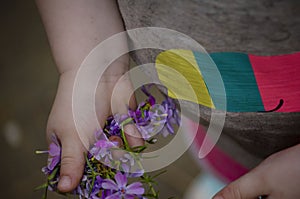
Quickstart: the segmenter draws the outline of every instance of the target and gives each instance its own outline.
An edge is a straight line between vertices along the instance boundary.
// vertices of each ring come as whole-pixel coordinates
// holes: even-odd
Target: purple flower
[[[164,106],[157,104],[156,104],[152,106],[151,107],[149,111],[149,116],[150,120],[148,124],[143,126],[138,126],[137,124],[137,128],[142,135],[142,137],[146,140],[159,133],[164,127],[166,123],[167,119],[167,111],[169,111],[165,109]]]
[[[143,93],[147,96],[148,96],[148,98],[147,102],[150,103],[151,107],[152,106],[154,105],[156,101],[153,95],[151,95],[151,93],[147,90],[151,89],[149,88],[152,87],[153,84],[151,84],[147,86],[143,85],[141,89]]]
[[[139,104],[138,108],[134,111],[132,110],[128,110],[128,114],[134,121],[138,126],[142,126],[148,124],[150,121],[149,110],[150,106],[151,105],[144,102],[140,104]],[[148,105],[149,107],[145,107]]]
[[[84,175],[81,181],[81,184],[84,182],[86,184],[82,187],[80,184],[77,188],[74,193],[79,195],[81,199],[82,198],[97,199],[104,199],[106,196],[105,197],[103,193],[101,197],[98,196],[100,191],[101,191],[103,179],[99,176],[96,176],[96,177],[93,188],[92,186],[91,188],[92,183],[92,179],[88,179],[86,175]]]
[[[142,169],[137,170],[133,172],[131,172],[130,167],[126,164],[122,164],[121,169],[122,167],[122,171],[126,174],[125,175],[130,178],[135,178],[140,177],[144,175],[144,170]]]
[[[135,111],[131,110],[128,111],[128,115],[133,118],[137,128],[142,135],[145,140],[151,139],[150,138],[158,133],[160,133],[165,137],[171,134],[175,133],[173,126],[175,124],[179,125],[180,121],[179,115],[174,100],[166,96],[166,98],[161,105],[155,103],[156,101],[154,97],[150,94],[149,90],[152,85],[146,86],[142,86],[142,90],[148,97],[148,101],[141,103]]]
[[[133,119],[135,123],[137,128],[142,135],[142,137],[146,140],[158,133],[163,127],[166,121],[167,114],[165,112],[164,107],[158,104],[155,104],[155,99],[154,97],[150,95],[148,100],[145,104],[145,102],[141,103],[135,111],[131,110],[128,111],[129,116]]]
[[[144,87],[143,85],[142,90],[148,97],[148,98],[146,101],[139,104],[137,109],[135,110],[136,111],[128,109],[128,114],[134,121],[137,125],[138,126],[144,126],[150,123],[151,119],[149,109],[150,111],[151,107],[155,105],[156,101],[154,97],[148,92],[148,87],[147,89],[145,85]]]
[[[61,150],[60,143],[58,141],[56,136],[54,135],[52,135],[52,143],[50,144],[48,152],[50,157],[48,159],[48,164],[47,168],[48,168],[50,172],[53,171],[53,170],[60,161],[61,157]]]
[[[95,133],[95,143],[87,153],[87,162],[85,165],[83,176],[79,185],[71,193],[78,195],[80,199],[86,198],[93,199],[147,199],[144,197],[145,189],[142,183],[138,181],[138,178],[144,175],[144,169],[138,164],[142,157],[130,152],[119,152],[119,145],[126,148],[126,141],[122,136],[122,126],[133,122],[141,133],[143,138],[149,143],[155,143],[155,138],[150,138],[159,133],[165,136],[176,133],[172,126],[179,125],[180,120],[174,99],[168,97],[160,104],[156,104],[156,99],[147,91],[152,85],[141,87],[148,98],[145,102],[140,103],[136,110],[128,110],[128,114],[123,115],[119,114],[114,115],[108,118],[103,129],[100,130]],[[58,191],[57,187],[60,176],[59,168],[61,156],[61,147],[60,143],[54,134],[48,151],[37,151],[37,153],[49,153],[48,164],[42,170],[48,177],[48,190],[53,191]],[[138,182],[128,183],[129,178],[134,178]],[[107,167],[110,163],[121,171]],[[137,147],[137,154],[143,150],[143,145],[140,151]],[[117,155],[118,160],[114,161]],[[151,186],[145,184],[146,187]]]
[[[142,86],[141,90],[143,91],[146,96],[148,96],[147,102],[152,106],[156,103],[155,97],[152,95],[151,94],[148,90],[149,88],[150,90],[151,84],[148,89],[147,87],[146,89],[146,86]]]
[[[125,163],[129,163],[132,167],[133,166],[135,162],[134,158],[131,154],[127,153],[126,153],[120,158],[121,162]]]
[[[144,192],[145,191],[143,187],[142,188],[142,183],[138,182],[135,182],[129,185],[127,185],[127,178],[125,174],[124,175],[120,172],[118,172],[115,176],[115,181],[111,180],[112,179],[107,179],[102,183],[102,187],[105,189],[108,189],[113,191],[115,193],[105,198],[108,199],[133,199],[136,197],[140,197]]]
[[[110,116],[107,120],[104,128],[104,132],[108,134],[110,136],[112,135],[121,136],[121,123],[128,118],[128,115],[125,115],[117,114],[113,116]]]
[[[118,143],[110,141],[104,133],[101,133],[100,137],[100,141],[99,139],[90,150],[89,152],[98,160],[105,159],[103,160],[107,163],[109,163],[110,160],[112,160],[112,155],[111,150],[112,148],[116,148],[118,147]]]
[[[179,112],[173,99],[166,97],[166,98],[162,103],[162,107],[163,105],[166,111],[167,116],[166,125],[165,129],[167,130],[163,129],[162,133],[164,137],[165,137],[170,134],[174,134],[175,133],[174,131],[173,124],[179,125],[180,123],[180,118],[178,112]]]

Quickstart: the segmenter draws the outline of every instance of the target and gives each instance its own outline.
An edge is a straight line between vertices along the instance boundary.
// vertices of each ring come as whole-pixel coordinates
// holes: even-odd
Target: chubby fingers
[[[126,138],[128,142],[128,143],[131,147],[142,146],[144,145],[144,141],[142,137],[140,132],[138,130],[134,124],[129,124],[124,127],[124,129]]]
[[[125,75],[118,80],[114,88],[112,95],[111,102],[112,114],[127,114],[128,112],[128,107],[131,109],[135,110],[136,108],[136,99],[135,99],[131,83],[128,77],[128,76]],[[135,124],[128,124],[124,126],[125,135],[129,145],[132,147],[144,145],[144,141],[141,134],[136,127]]]
[[[268,190],[266,182],[264,180],[264,176],[259,167],[255,169],[246,174],[237,180],[231,183],[227,186],[224,188],[213,197],[213,199],[257,199],[261,198],[258,196],[264,196],[268,195]]]
[[[64,137],[61,137],[62,151],[61,161],[60,176],[58,187],[58,189],[62,192],[69,192],[75,189],[79,183],[81,179],[83,172],[85,162],[84,153],[86,151],[81,142],[77,137],[66,136],[62,136]]]

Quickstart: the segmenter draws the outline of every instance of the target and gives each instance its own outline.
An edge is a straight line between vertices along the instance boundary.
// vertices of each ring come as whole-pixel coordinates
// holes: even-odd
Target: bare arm
[[[54,58],[60,73],[77,68],[90,51],[99,43],[109,37],[119,32],[124,31],[122,20],[118,9],[117,4],[114,0],[41,0],[37,0],[37,4],[41,14],[42,18],[48,37]]]
[[[78,184],[82,176],[85,161],[83,155],[86,150],[81,140],[91,140],[94,136],[95,129],[88,129],[84,138],[78,136],[74,122],[72,111],[72,91],[77,70],[84,59],[94,47],[102,41],[116,33],[123,31],[122,19],[118,10],[117,3],[113,0],[36,0],[44,23],[56,64],[60,73],[60,77],[58,91],[48,120],[47,129],[48,138],[54,132],[61,142],[62,146],[60,177],[60,181],[58,185],[58,189],[63,192],[68,192],[73,190]],[[125,79],[122,83],[123,88],[118,95],[118,99],[111,100],[111,94],[116,82],[128,69],[128,57],[126,54],[110,65],[104,74],[105,81],[101,81],[98,85],[96,96],[96,109],[99,122],[103,126],[106,119],[111,113],[111,101],[116,101],[116,107],[113,109],[120,113],[126,113],[127,109],[125,100],[129,99],[128,90],[132,89],[129,79]],[[132,129],[127,131],[130,135],[126,135],[130,145],[135,146],[144,144],[141,139],[131,135],[135,135],[139,134],[136,129],[128,125],[127,129]],[[114,48],[126,47],[127,43],[126,39],[117,44]],[[135,108],[135,99],[132,97],[129,103],[131,108]],[[109,51],[104,53],[110,53]]]

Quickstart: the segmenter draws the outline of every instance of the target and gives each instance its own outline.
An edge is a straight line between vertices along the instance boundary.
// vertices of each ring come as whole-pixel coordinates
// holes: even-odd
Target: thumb
[[[60,177],[58,187],[59,191],[64,192],[69,192],[75,189],[76,187],[79,183],[81,179],[83,173],[85,161],[84,156],[84,152],[86,151],[83,145],[80,141],[81,140],[71,137],[65,137],[65,138],[61,140],[62,144],[62,155],[61,160]]]
[[[266,186],[263,179],[264,179],[263,175],[264,174],[259,172],[259,170],[255,169],[233,182],[224,188],[212,198],[215,199],[258,199],[260,195],[261,196],[264,196],[268,194]]]

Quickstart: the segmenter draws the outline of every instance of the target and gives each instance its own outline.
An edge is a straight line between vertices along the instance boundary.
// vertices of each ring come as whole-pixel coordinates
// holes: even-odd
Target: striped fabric
[[[300,53],[275,56],[260,56],[229,52],[211,53],[210,56],[204,53],[178,49],[161,52],[156,59],[156,67],[159,79],[168,89],[170,97],[186,100],[212,108],[224,110],[220,95],[220,84],[216,80],[216,69],[221,76],[224,85],[226,96],[226,110],[230,112],[253,112],[266,111],[289,112],[300,112]],[[186,90],[186,83],[181,81],[172,71],[162,66],[168,66],[182,74],[195,91],[197,98],[193,98]],[[176,96],[172,93],[176,90]]]

